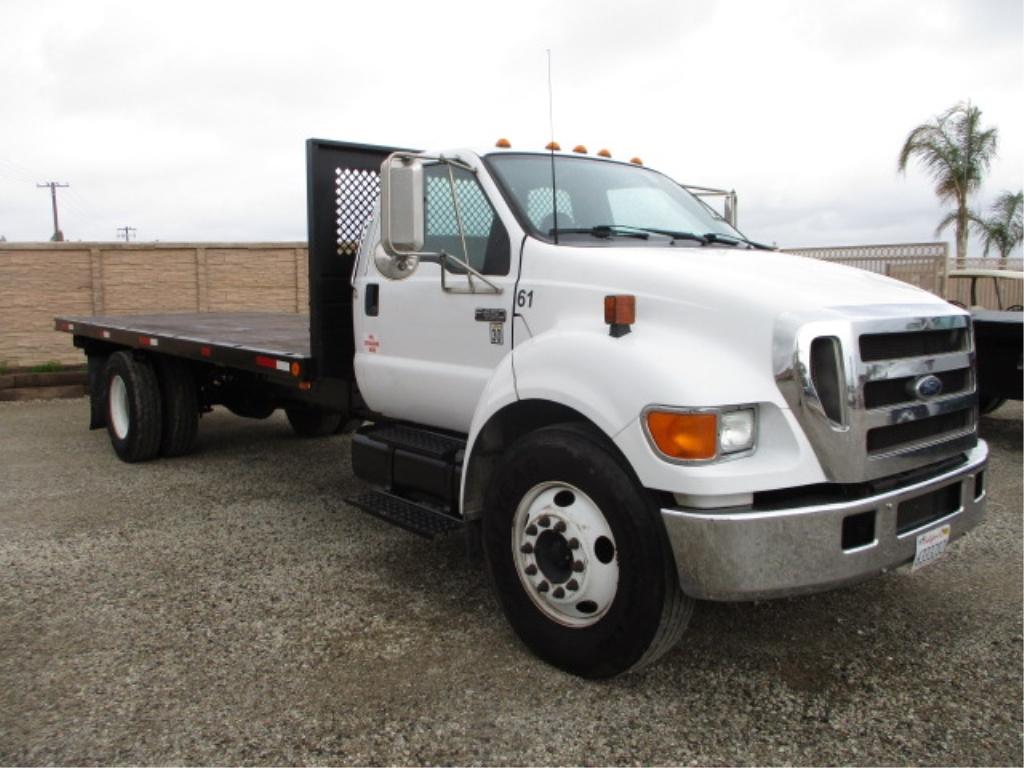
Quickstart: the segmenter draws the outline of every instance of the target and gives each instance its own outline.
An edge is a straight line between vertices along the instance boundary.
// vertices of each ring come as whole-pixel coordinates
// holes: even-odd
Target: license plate
[[[950,536],[950,526],[946,525],[939,528],[929,531],[918,536],[916,542],[916,553],[912,568],[915,571],[933,563],[943,556]]]

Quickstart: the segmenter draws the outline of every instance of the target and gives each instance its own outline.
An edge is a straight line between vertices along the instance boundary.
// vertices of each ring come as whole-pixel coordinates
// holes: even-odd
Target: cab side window
[[[469,265],[484,275],[507,275],[510,267],[510,246],[508,234],[473,174],[465,170],[453,167],[452,171],[455,179],[455,192],[461,214]],[[442,163],[425,166],[425,235],[424,250],[430,252],[444,252],[465,259],[449,176],[449,165]]]

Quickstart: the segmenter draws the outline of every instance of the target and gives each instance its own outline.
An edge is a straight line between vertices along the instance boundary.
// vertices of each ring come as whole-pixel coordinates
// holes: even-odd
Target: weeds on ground
[[[31,373],[52,373],[64,370],[65,366],[56,361],[46,361],[46,362],[29,367],[28,370]]]

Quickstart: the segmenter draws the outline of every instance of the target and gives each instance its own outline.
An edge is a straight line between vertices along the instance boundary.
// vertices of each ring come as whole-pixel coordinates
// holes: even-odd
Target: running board
[[[347,502],[378,518],[429,539],[453,531],[462,529],[464,524],[462,520],[424,505],[416,503],[384,491],[372,491],[346,499]]]

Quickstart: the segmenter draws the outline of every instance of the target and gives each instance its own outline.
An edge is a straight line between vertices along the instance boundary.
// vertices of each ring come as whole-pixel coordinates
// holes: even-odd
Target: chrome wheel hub
[[[586,627],[595,623],[609,610],[617,591],[619,572],[617,547],[610,528],[599,507],[584,493],[574,486],[559,482],[547,482],[534,487],[523,497],[514,515],[512,542],[515,565],[524,589],[540,610],[553,620],[570,627]]]

